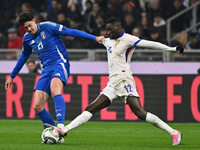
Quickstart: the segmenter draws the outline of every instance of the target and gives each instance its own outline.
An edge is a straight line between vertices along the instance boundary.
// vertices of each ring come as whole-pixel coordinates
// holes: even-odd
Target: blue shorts
[[[67,81],[69,77],[69,65],[68,65],[65,63],[59,63],[53,66],[48,69],[44,70],[43,71],[40,78],[37,83],[35,88],[34,91],[37,90],[41,90],[49,94],[50,96],[51,94],[50,86],[52,78],[57,77],[62,81],[64,85],[67,84]]]

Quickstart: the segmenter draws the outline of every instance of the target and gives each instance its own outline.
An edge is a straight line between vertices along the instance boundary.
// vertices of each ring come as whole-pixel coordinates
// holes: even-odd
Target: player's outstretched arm
[[[141,40],[137,45],[137,47],[141,47],[148,48],[157,49],[169,51],[173,52],[177,52],[182,53],[184,52],[184,48],[183,47],[179,45],[175,47],[171,47],[161,43],[147,40]]]
[[[98,37],[96,36],[83,31],[75,29],[71,29],[64,26],[60,24],[57,24],[53,22],[47,22],[49,23],[45,22],[47,23],[42,23],[46,25],[49,31],[57,35],[65,35],[79,38],[83,38],[87,39],[94,40],[100,44],[104,41],[104,37],[102,36],[98,36]]]
[[[61,25],[59,25],[63,27],[59,30],[61,31],[58,31],[58,34],[71,36],[73,37],[84,38],[94,40],[100,44],[104,41],[104,37],[102,36],[95,36],[93,35],[80,30],[67,28],[67,27]]]

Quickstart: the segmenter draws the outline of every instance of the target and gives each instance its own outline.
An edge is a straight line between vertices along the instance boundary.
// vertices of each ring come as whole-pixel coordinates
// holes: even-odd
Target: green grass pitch
[[[182,145],[176,146],[172,146],[172,140],[170,136],[166,133],[147,123],[123,122],[89,122],[82,126],[69,132],[67,137],[65,137],[65,141],[63,144],[47,145],[41,143],[41,139],[42,125],[41,121],[37,120],[0,120],[0,150],[91,150],[144,150],[196,150],[200,150],[200,123],[170,123],[171,126],[180,130],[183,134]]]

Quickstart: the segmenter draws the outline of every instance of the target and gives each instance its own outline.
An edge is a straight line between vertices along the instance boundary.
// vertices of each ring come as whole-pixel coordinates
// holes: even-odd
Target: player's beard
[[[111,34],[111,38],[114,39],[118,39],[121,35],[123,32],[119,32]]]

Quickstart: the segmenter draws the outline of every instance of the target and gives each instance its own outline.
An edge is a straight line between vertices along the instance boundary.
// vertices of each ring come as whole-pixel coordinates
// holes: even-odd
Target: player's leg
[[[67,85],[67,83],[69,76],[69,67],[67,63],[61,62],[57,64],[54,70],[51,75],[51,82],[50,86],[51,92],[51,96],[53,97],[55,106],[55,111],[58,122],[58,126],[59,128],[63,128],[64,127],[65,117],[66,106],[65,105],[65,101],[62,95],[61,94],[63,88],[66,83]]]
[[[55,109],[57,119],[58,123],[58,127],[62,128],[64,127],[65,117],[65,109],[66,111],[65,105],[65,101],[62,95],[61,94],[63,87],[63,83],[60,78],[55,77],[53,78],[52,78],[50,86],[52,98],[54,99]]]
[[[104,108],[109,106],[113,100],[117,98],[119,96],[115,93],[115,89],[111,88],[110,86],[106,86],[98,97],[97,97],[95,101],[94,101],[86,107],[85,111],[77,117],[69,124],[66,127],[65,125],[64,132],[66,133],[71,130],[83,124],[89,120],[96,112]]]
[[[34,101],[34,105],[33,107],[35,111],[40,118],[44,124],[47,123],[55,126],[55,123],[53,119],[49,113],[45,108],[45,104],[47,101],[49,97],[49,95],[45,92],[41,90],[36,90],[35,93]]]
[[[132,111],[133,111],[135,115],[139,117],[140,119],[145,120],[146,118],[147,112],[143,109],[139,100],[139,97],[132,96],[128,96],[126,100],[126,102],[129,106]]]
[[[66,133],[71,130],[85,123],[90,120],[90,119],[95,113],[104,108],[109,106],[111,103],[110,99],[106,96],[104,94],[100,94],[96,99],[95,101],[94,101],[86,107],[85,111],[74,119],[71,123],[66,126],[64,126],[66,127],[62,130]]]
[[[139,117],[139,118],[152,124],[164,130],[170,134],[172,134],[176,132],[175,130],[170,127],[160,119],[156,116],[150,113],[145,111],[141,106],[141,104],[139,98],[140,97],[128,96],[127,99],[127,103],[132,111],[133,111],[135,115]]]
[[[55,123],[53,119],[49,113],[50,112],[47,112],[45,108],[45,104],[50,94],[50,79],[51,79],[48,75],[48,73],[42,73],[42,74],[36,85],[35,90],[34,88],[35,93],[34,104],[34,108],[37,113],[37,114],[43,122],[43,123],[47,123],[53,125],[55,125]]]
[[[111,103],[110,99],[105,95],[104,94],[100,94],[96,99],[95,101],[94,101],[86,107],[85,111],[87,111],[91,113],[93,115],[100,110],[104,108],[109,106]]]
[[[173,139],[173,145],[177,145],[180,144],[181,138],[181,133],[178,131],[172,128],[168,125],[155,115],[145,111],[141,106],[141,104],[139,98],[139,97],[132,96],[128,96],[127,99],[127,103],[132,111],[141,119],[146,121],[161,129],[165,131],[171,135]]]

